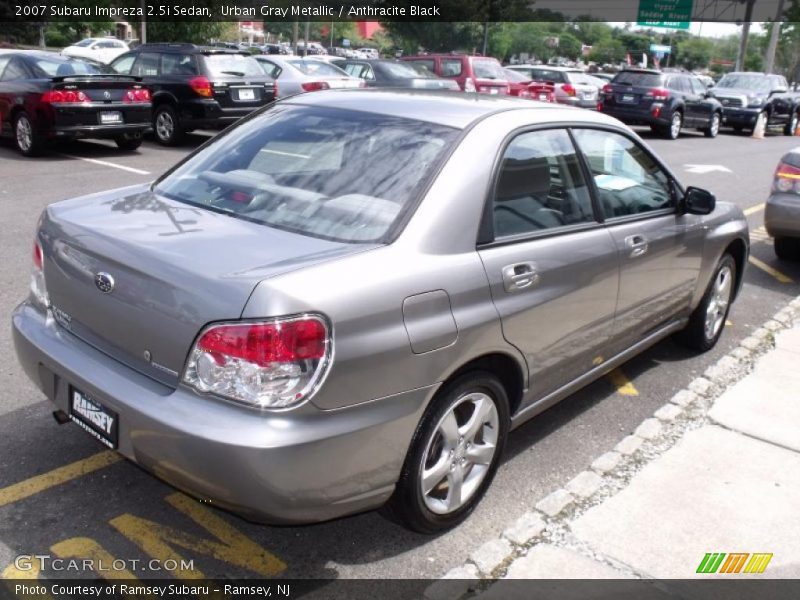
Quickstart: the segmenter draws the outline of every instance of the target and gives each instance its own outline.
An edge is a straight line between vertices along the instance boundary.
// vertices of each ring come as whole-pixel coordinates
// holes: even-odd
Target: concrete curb
[[[646,419],[629,435],[621,440],[613,450],[596,458],[588,469],[579,474],[563,487],[554,491],[540,500],[532,511],[526,513],[504,531],[501,537],[487,542],[473,552],[464,564],[449,571],[442,580],[462,579],[461,585],[442,586],[443,581],[437,581],[427,588],[423,596],[430,600],[455,600],[485,587],[505,575],[510,564],[544,539],[551,542],[570,538],[568,524],[588,509],[625,488],[632,477],[648,463],[670,448],[688,431],[703,425],[714,400],[751,371],[758,358],[773,347],[776,334],[800,321],[800,297],[796,297],[732,350],[676,394],[651,417]]]

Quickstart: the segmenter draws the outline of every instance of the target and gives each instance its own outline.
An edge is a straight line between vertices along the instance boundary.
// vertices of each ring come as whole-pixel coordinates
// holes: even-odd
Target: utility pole
[[[293,48],[293,54],[298,55],[298,46],[299,24],[297,19],[293,23],[293,40],[292,44]]]
[[[487,55],[488,43],[488,36],[489,24],[488,19],[484,21],[483,34],[483,39],[482,50],[481,55],[486,56]]]
[[[776,16],[773,22],[770,38],[766,55],[766,66],[765,71],[768,73],[772,73],[774,69],[774,64],[781,27],[781,20],[783,16],[783,12],[784,0],[779,0]]]
[[[140,43],[144,45],[147,41],[147,24],[146,19],[147,9],[145,4],[145,0],[141,0],[141,6],[143,15],[141,22],[141,36]]]
[[[755,0],[746,0],[746,4],[745,15],[743,23],[743,28],[735,70],[737,71],[741,71],[745,69],[745,64],[748,40]]]

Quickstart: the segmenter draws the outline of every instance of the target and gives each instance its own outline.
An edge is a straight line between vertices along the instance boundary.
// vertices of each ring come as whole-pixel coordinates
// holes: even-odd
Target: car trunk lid
[[[85,341],[123,363],[167,385],[176,386],[190,347],[200,330],[210,322],[238,319],[254,287],[262,280],[301,267],[366,249],[363,244],[344,244],[287,232],[167,199],[140,186],[121,193],[101,194],[49,206],[40,231],[44,249],[46,285],[57,322]]]

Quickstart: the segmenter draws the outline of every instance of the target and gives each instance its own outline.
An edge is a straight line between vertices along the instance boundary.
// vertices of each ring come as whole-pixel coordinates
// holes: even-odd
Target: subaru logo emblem
[[[115,284],[114,278],[109,274],[105,272],[100,272],[96,274],[94,281],[97,288],[102,292],[107,294],[112,292],[114,288]]]
[[[111,95],[110,92],[106,91],[104,93],[104,98],[105,100],[109,100],[111,99]]]

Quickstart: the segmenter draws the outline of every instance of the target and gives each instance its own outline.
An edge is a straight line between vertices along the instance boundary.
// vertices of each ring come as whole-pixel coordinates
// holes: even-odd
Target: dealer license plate
[[[69,391],[70,396],[69,413],[70,419],[107,446],[113,449],[117,447],[118,437],[118,415],[113,411],[105,407],[96,400],[70,386]]]
[[[255,91],[252,89],[240,89],[238,92],[238,96],[239,100],[248,100],[250,101],[255,100]]]
[[[123,122],[122,113],[118,111],[101,111],[100,114],[100,124],[114,124]]]
[[[635,102],[635,96],[630,94],[626,94],[622,95],[622,102],[626,102],[630,103]]]

